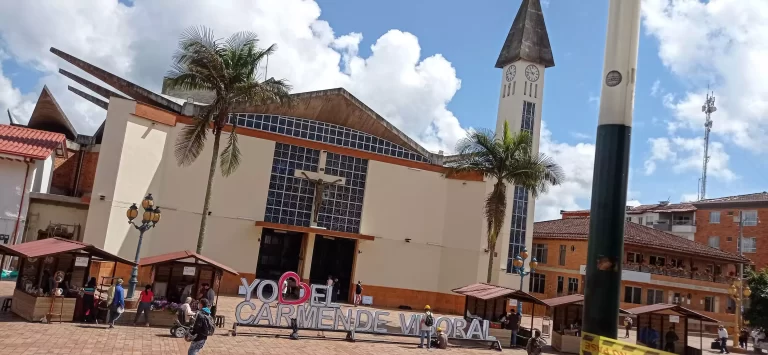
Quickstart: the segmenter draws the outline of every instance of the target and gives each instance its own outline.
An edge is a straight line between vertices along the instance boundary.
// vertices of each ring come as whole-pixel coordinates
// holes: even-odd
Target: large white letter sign
[[[282,326],[282,319],[286,319],[285,320],[286,327],[291,325],[291,319],[294,315],[296,311],[295,306],[286,304],[278,304],[277,314],[275,320],[276,326]]]
[[[273,325],[272,315],[269,304],[267,303],[263,303],[257,314],[256,318],[253,324],[258,324],[261,320],[266,320],[268,325]]]
[[[357,311],[357,315],[355,319],[355,331],[372,331],[374,323],[374,319],[373,315],[370,311],[366,310],[358,309]],[[360,325],[364,323],[360,320],[364,314],[366,317],[364,326]]]
[[[387,329],[383,327],[386,323],[386,321],[380,318],[383,317],[387,316],[391,313],[383,311],[376,311],[374,317],[374,332],[379,333],[387,333]]]
[[[467,338],[467,336],[465,332],[465,328],[467,327],[467,321],[463,318],[455,318],[454,323],[454,332],[453,337],[461,339],[463,339]]]
[[[317,326],[317,328],[322,329],[329,330],[333,329],[333,316],[334,308],[321,307],[323,308],[319,308]],[[331,324],[325,323],[324,320],[331,321]]]
[[[258,299],[264,303],[270,303],[274,302],[277,298],[280,291],[279,290],[276,283],[270,280],[264,280],[258,285],[257,290],[257,295]],[[263,293],[264,286],[271,286],[272,292],[270,298],[266,298]]]
[[[445,317],[440,317],[435,320],[435,321],[434,325],[436,329],[441,326],[441,322],[446,324],[442,327],[445,334],[452,334],[453,327],[453,323],[451,318]]]
[[[399,314],[401,329],[401,334],[412,335],[418,334],[417,333],[419,325],[419,316],[416,314],[412,314],[408,322],[405,321],[405,315],[402,313]]]
[[[255,318],[252,314],[248,316],[248,318],[244,320],[242,318],[242,308],[246,306],[250,307],[251,308],[251,312],[256,310],[256,307],[252,302],[248,301],[244,301],[240,303],[239,303],[237,307],[235,312],[236,320],[239,324],[251,324],[255,319]]]
[[[245,297],[244,301],[250,301],[251,299],[253,290],[256,288],[260,281],[259,279],[255,279],[250,285],[248,284],[246,279],[245,278],[241,278],[241,282],[243,286],[244,286],[246,290]]]
[[[299,327],[312,328],[316,328],[317,316],[317,308],[304,305],[299,305],[297,312],[297,326]]]
[[[340,323],[342,327],[345,331],[350,331],[350,320],[352,317],[352,309],[347,309],[347,314],[345,315],[340,308],[335,308],[334,317],[334,324],[333,328],[337,330]]]
[[[326,294],[320,291],[326,289],[326,285],[321,285],[311,284],[311,290],[310,307],[321,307],[325,306],[325,301],[323,300],[326,296]]]

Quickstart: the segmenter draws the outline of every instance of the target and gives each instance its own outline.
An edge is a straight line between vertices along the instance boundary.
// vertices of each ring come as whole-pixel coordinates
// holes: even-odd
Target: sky
[[[80,133],[91,134],[104,119],[105,111],[67,91],[67,85],[77,85],[56,73],[60,67],[88,77],[48,51],[53,46],[157,92],[181,32],[191,25],[206,25],[222,38],[243,29],[258,33],[263,47],[275,43],[279,47],[266,70],[269,76],[288,79],[296,92],[343,87],[431,151],[451,152],[469,128],[495,128],[501,70],[493,67],[521,0],[484,0],[480,2],[424,0],[355,1],[333,0],[59,0],[0,1],[0,110],[9,110],[18,120],[26,123],[43,86],[47,85]],[[768,42],[768,0],[642,0],[643,13],[632,136],[628,199],[632,204],[696,200],[703,159],[704,114],[700,111],[708,88],[715,94],[717,107],[711,136],[707,198],[765,191],[765,184],[768,119]],[[559,211],[590,208],[595,139],[609,1],[541,0],[556,66],[546,70],[540,151],[554,158],[565,170],[566,182],[539,196],[536,206],[536,220],[559,219]],[[4,111],[0,123],[8,122]]]

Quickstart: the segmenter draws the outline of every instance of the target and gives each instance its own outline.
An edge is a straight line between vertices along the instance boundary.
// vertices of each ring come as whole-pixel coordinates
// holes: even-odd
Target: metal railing
[[[657,266],[632,263],[625,263],[623,266],[623,270],[655,274],[673,277],[683,278],[720,283],[727,284],[732,283],[735,278],[730,276],[720,275],[714,275],[706,271],[691,271],[685,268],[677,268],[665,266]]]

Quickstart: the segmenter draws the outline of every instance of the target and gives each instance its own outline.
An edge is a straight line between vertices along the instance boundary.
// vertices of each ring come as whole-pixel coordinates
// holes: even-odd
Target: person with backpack
[[[425,311],[421,318],[420,329],[420,341],[419,348],[424,348],[424,341],[426,337],[426,341],[427,347],[429,350],[431,347],[431,331],[434,324],[434,318],[429,305],[424,306]]]
[[[199,299],[199,304],[201,308],[196,317],[195,322],[191,330],[187,336],[187,339],[191,341],[188,351],[188,355],[197,355],[204,346],[208,336],[214,335],[215,327],[214,322],[211,316],[211,311],[209,307],[210,303],[206,298]]]

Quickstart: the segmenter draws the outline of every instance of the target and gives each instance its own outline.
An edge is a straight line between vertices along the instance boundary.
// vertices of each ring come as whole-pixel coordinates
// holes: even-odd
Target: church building
[[[329,275],[339,279],[342,302],[351,300],[355,282],[361,281],[374,306],[422,308],[426,303],[439,312],[463,313],[465,297],[452,293],[451,289],[486,280],[489,254],[496,253],[492,283],[518,289],[519,277],[513,272],[511,260],[524,248],[531,249],[534,201],[523,188],[509,186],[508,214],[496,251],[488,250],[483,204],[494,182],[478,174],[449,175],[447,165],[453,157],[428,151],[343,88],[294,94],[297,104],[288,108],[272,105],[239,107],[230,114],[230,123],[235,123],[243,159],[237,171],[226,178],[216,173],[202,254],[236,269],[245,279],[276,279],[286,271],[296,271],[305,282],[324,283]],[[157,94],[52,47],[51,52],[111,87],[107,88],[70,73],[69,77],[104,99],[76,90],[71,91],[106,109],[106,119],[99,132],[98,157],[89,194],[82,199],[89,206],[82,240],[131,260],[137,249],[138,233],[126,220],[126,210],[150,192],[162,212],[162,221],[144,235],[140,256],[145,257],[196,248],[212,148],[212,139],[192,166],[178,166],[173,149],[183,127],[192,124],[194,114],[210,100],[210,93],[167,91]],[[511,131],[531,131],[538,151],[546,69],[555,66],[539,0],[523,0],[496,62],[500,77],[497,131],[508,121]],[[237,294],[240,279],[224,277],[221,293]],[[231,134],[231,124],[222,139]]]

